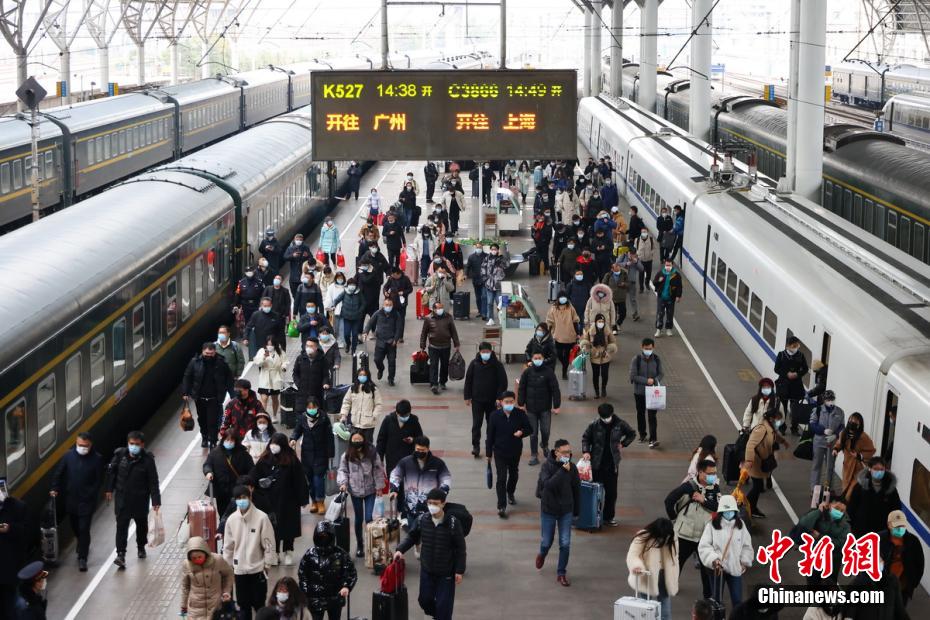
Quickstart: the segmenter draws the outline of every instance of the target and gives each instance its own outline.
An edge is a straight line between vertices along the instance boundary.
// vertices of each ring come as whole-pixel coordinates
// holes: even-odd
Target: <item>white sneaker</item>
[[[493,319],[489,319],[487,322],[486,326],[492,326],[494,325],[494,321]]]
[[[666,332],[666,336],[670,336],[668,337],[674,336],[673,330],[671,329],[667,329]]]
[[[662,335],[662,333],[660,329],[657,329],[654,335],[654,338],[660,338]]]
[[[281,554],[275,553],[272,556],[271,566],[277,566],[279,563]]]
[[[288,566],[292,566],[293,564],[293,555],[291,551],[289,551],[285,553],[284,560],[284,565]]]

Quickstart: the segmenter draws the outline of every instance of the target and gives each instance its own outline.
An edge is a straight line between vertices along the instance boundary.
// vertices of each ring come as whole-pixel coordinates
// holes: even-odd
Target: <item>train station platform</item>
[[[407,368],[418,345],[420,326],[411,309],[407,315],[406,342],[399,346],[397,386],[378,381],[387,413],[398,399],[408,398],[432,442],[433,452],[447,462],[453,475],[451,500],[467,505],[475,519],[468,539],[468,570],[456,592],[455,617],[472,619],[559,618],[566,620],[610,619],[615,599],[630,594],[625,559],[631,538],[643,525],[665,514],[663,500],[685,477],[691,453],[706,433],[718,437],[718,453],[736,437],[736,422],[756,388],[759,375],[688,284],[678,310],[676,336],[658,339],[656,349],[665,367],[670,407],[659,415],[659,449],[636,442],[624,450],[620,471],[618,519],[622,525],[595,533],[573,531],[569,574],[573,585],[566,589],[555,582],[555,552],[542,571],[535,570],[534,559],[539,547],[539,503],[534,494],[539,469],[522,462],[516,500],[507,521],[497,518],[495,493],[485,486],[485,460],[470,455],[470,411],[463,403],[462,382],[449,382],[449,390],[434,396],[426,385],[409,385]],[[180,396],[164,402],[145,429],[148,449],[154,454],[160,471],[167,542],[140,561],[130,554],[124,571],[115,568],[113,506],[101,505],[95,518],[89,573],[78,573],[72,546],[62,551],[62,564],[52,572],[48,587],[49,619],[143,619],[176,617],[180,608],[180,568],[185,553],[175,536],[189,500],[199,497],[207,485],[200,468],[207,451],[200,448],[200,434],[182,432],[177,425]],[[642,320],[624,322],[605,400],[567,401],[553,420],[551,438],[568,438],[579,458],[582,431],[596,416],[596,406],[602,402],[613,403],[619,416],[635,427],[635,409],[628,373],[630,359],[639,351],[641,338],[654,335],[654,298],[647,294],[640,296]],[[808,463],[796,461],[782,449],[775,488],[762,496],[761,507],[769,517],[753,526],[753,543],[768,541],[772,527],[786,532],[808,505]],[[362,189],[375,186],[389,199],[400,191],[405,173],[411,169],[423,188],[423,162],[379,162],[363,178]],[[353,263],[362,201],[345,200],[333,211],[350,269]],[[690,563],[681,573],[679,594],[672,599],[673,619],[689,619],[692,602],[701,597],[700,576]],[[352,596],[352,615],[371,618],[371,595],[379,580],[357,559],[359,580]],[[297,560],[312,543],[312,531],[320,516],[303,512],[303,535],[295,543],[295,566],[272,568],[269,584],[286,575],[297,576]],[[474,318],[456,322],[466,362],[475,357],[486,326]],[[541,313],[546,313],[547,278],[530,276],[522,265],[512,279],[524,285]],[[407,555],[410,619],[424,618],[416,603],[419,565],[412,553]],[[744,580],[747,597],[755,583],[768,582],[767,569],[754,566]],[[474,236],[475,205],[464,212],[462,237]],[[511,253],[527,249],[532,241],[525,235],[508,237]],[[510,383],[520,375],[522,364],[506,364]],[[789,583],[801,582],[791,565],[782,571]],[[779,618],[801,618],[804,609],[785,610]],[[928,602],[922,590],[910,609],[919,609]],[[291,340],[288,355],[295,357],[300,345]],[[307,238],[314,250],[319,239],[315,233]],[[181,368],[176,376],[165,376],[164,380],[180,382]]]

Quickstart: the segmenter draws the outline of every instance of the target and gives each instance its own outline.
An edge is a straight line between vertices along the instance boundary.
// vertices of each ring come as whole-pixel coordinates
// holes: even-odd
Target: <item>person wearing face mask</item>
[[[424,320],[419,342],[420,350],[428,352],[430,367],[430,380],[432,392],[437,395],[441,389],[445,390],[448,379],[448,369],[450,356],[453,349],[458,350],[460,345],[459,338],[453,318],[446,310],[446,303],[437,300],[430,303],[433,310]],[[446,292],[451,293],[449,289],[445,287]],[[432,277],[438,277],[438,273]],[[440,274],[444,271],[440,269]]]
[[[368,321],[363,333],[363,339],[368,340],[369,334],[373,333],[375,337],[374,363],[378,371],[378,381],[383,378],[385,367],[385,358],[387,358],[388,374],[388,382],[391,387],[395,385],[397,348],[399,342],[403,336],[404,330],[403,314],[396,308],[392,299],[385,298],[381,309],[374,313]]]
[[[340,297],[345,291],[346,283],[346,277],[342,271],[335,273],[333,283],[329,285],[324,293],[323,307],[334,333],[336,340],[340,347],[344,346],[342,324],[342,302],[336,303],[336,299]]]
[[[671,620],[671,598],[677,594],[679,589],[679,563],[678,542],[671,520],[664,518],[658,518],[647,525],[634,536],[626,557],[626,562],[629,572],[628,583],[634,590],[639,598],[656,599],[660,602],[661,620]]]
[[[580,477],[576,466],[571,462],[572,452],[568,440],[558,439],[554,445],[554,450],[548,454],[541,468],[537,482],[536,497],[540,499],[541,539],[540,550],[535,559],[535,565],[538,571],[543,568],[546,557],[554,541],[556,528],[559,536],[559,553],[557,569],[557,582],[561,585],[567,587],[571,585],[567,575],[567,568],[570,552],[572,519],[580,513]]]
[[[654,261],[659,260],[659,245],[646,229],[642,228],[638,236],[634,238],[633,247],[639,257],[643,267],[639,281],[639,292],[643,293],[647,285],[651,280]]]
[[[506,390],[508,386],[507,370],[494,353],[492,346],[489,342],[480,342],[478,353],[470,363],[466,371],[464,387],[464,398],[466,406],[470,406],[472,413],[472,455],[477,459],[480,454],[480,445],[482,425],[487,421],[490,414],[496,407],[497,396]]]
[[[720,597],[723,590],[723,582],[729,590],[731,603],[734,607],[740,604],[742,600],[743,574],[752,564],[755,554],[748,527],[739,516],[737,503],[733,495],[722,495],[719,501],[717,510],[710,522],[706,525],[698,546],[698,552],[702,565],[710,572],[711,590],[714,598]],[[723,604],[722,599],[716,602]]]
[[[323,295],[322,290],[319,285],[315,282],[315,275],[313,271],[301,274],[301,282],[293,299],[294,304],[293,309],[293,314],[299,317],[303,317],[307,305],[312,304],[321,312],[323,307]]]
[[[380,229],[371,218],[368,218],[360,228],[357,237],[360,245],[358,254],[361,256],[368,250],[367,244],[372,241],[378,243],[380,239]]]
[[[232,399],[236,396],[232,373],[223,358],[217,356],[216,346],[213,342],[203,343],[201,354],[191,359],[184,372],[181,389],[182,397],[186,401],[193,400],[196,406],[197,420],[202,439],[201,448],[212,448],[215,444],[222,414],[222,403],[227,393]]]
[[[560,414],[561,394],[558,381],[552,369],[544,365],[542,353],[533,353],[531,364],[525,368],[518,382],[518,405],[525,410],[532,429],[530,436],[530,451],[532,456],[528,463],[529,467],[539,465],[538,450],[540,437],[544,459],[548,453],[548,442],[550,431],[552,414]]]
[[[269,414],[265,412],[260,412],[255,415],[254,425],[250,431],[242,438],[242,445],[247,451],[252,459],[253,463],[257,462],[266,449],[271,437],[276,431]],[[238,478],[236,484],[239,484]],[[221,503],[217,506],[223,506]]]
[[[224,435],[228,429],[234,429],[241,439],[252,427],[257,413],[265,411],[255,392],[251,388],[251,382],[246,379],[238,379],[235,383],[236,397],[232,398],[227,402],[219,430],[220,435]]]
[[[188,620],[211,620],[214,612],[221,604],[231,600],[234,580],[233,568],[223,558],[221,554],[212,553],[210,547],[202,537],[193,536],[186,543],[186,559],[182,561],[181,592],[181,615],[186,616]]]
[[[367,208],[368,217],[372,219],[375,225],[380,225],[382,216],[382,200],[381,196],[376,188],[372,188],[364,203],[363,208]]]
[[[661,384],[664,374],[661,358],[655,353],[655,342],[650,338],[643,338],[641,345],[641,351],[632,358],[630,368],[629,379],[634,388],[634,397],[637,413],[637,423],[640,443],[646,443],[647,419],[648,414],[649,448],[656,448],[659,444],[657,437],[657,411],[651,409],[647,411],[646,406],[645,391],[647,387]]]
[[[617,321],[616,309],[614,303],[616,299],[613,294],[613,289],[607,284],[598,282],[590,288],[589,296],[585,301],[585,305],[579,314],[583,319],[582,323],[585,329],[593,326],[596,315],[603,315],[606,322],[607,329],[610,331]]]
[[[680,205],[675,205],[673,209],[674,222],[672,230],[670,234],[672,238],[672,244],[668,256],[672,261],[676,260],[678,253],[682,248],[685,220],[685,213]]]
[[[80,572],[86,572],[88,555],[91,539],[90,530],[96,504],[103,481],[105,464],[103,457],[93,449],[90,433],[80,432],[77,438],[75,448],[68,451],[60,461],[53,474],[49,493],[51,497],[64,496],[64,505],[70,521],[71,528],[77,540],[77,559]]]
[[[778,408],[763,410],[763,421],[751,430],[747,441],[745,453],[741,456],[744,461],[742,469],[747,469],[752,480],[752,486],[746,497],[751,509],[751,515],[753,519],[767,517],[758,506],[758,499],[772,471],[763,467],[764,462],[774,456],[777,442],[787,446],[787,442],[776,429],[780,426],[781,414]]]
[[[411,412],[411,405],[408,400],[404,399],[397,402],[394,411],[383,419],[377,436],[376,449],[379,456],[384,463],[386,472],[392,472],[399,461],[413,454],[415,449],[415,440],[423,435],[422,427],[417,416]]]
[[[605,493],[602,516],[603,522],[610,526],[616,526],[620,523],[615,518],[615,507],[617,495],[619,468],[622,457],[621,447],[625,448],[631,444],[635,438],[635,432],[625,421],[615,415],[613,406],[607,403],[597,406],[598,417],[587,426],[582,436],[582,451],[585,458],[590,461],[594,481],[603,484]]]
[[[240,619],[251,620],[253,611],[263,608],[267,594],[267,571],[277,563],[275,548],[275,533],[269,516],[254,504],[249,487],[242,485],[232,489],[237,509],[226,519],[223,538],[223,559],[233,567],[236,601],[240,609]]]
[[[565,292],[576,314],[579,318],[584,317],[586,307],[592,292],[592,283],[587,280],[583,271],[581,268],[576,267],[572,279],[568,284]],[[576,327],[576,333],[580,335],[585,324],[580,319]]]
[[[325,513],[325,477],[331,459],[335,457],[335,443],[330,420],[316,398],[309,397],[290,437],[290,446],[296,450],[299,441],[301,462],[310,493],[311,503],[310,513]]]
[[[390,470],[390,500],[398,500],[399,510],[406,522],[408,531],[417,527],[419,516],[427,512],[427,496],[435,488],[447,493],[451,490],[452,476],[446,463],[430,451],[430,438],[420,435],[413,440],[414,451],[409,455],[402,458]],[[398,499],[399,494],[403,495]]]
[[[657,298],[656,328],[655,337],[660,337],[663,324],[665,328],[665,336],[673,336],[675,306],[680,301],[683,291],[682,278],[680,273],[671,261],[667,259],[663,265],[662,271],[656,274],[653,283]]]
[[[574,307],[570,304],[568,294],[563,290],[547,312],[546,323],[555,342],[555,349],[562,368],[562,379],[567,379],[569,354],[577,341],[580,328],[580,318]]]
[[[897,477],[888,468],[884,459],[879,456],[874,456],[867,461],[867,467],[860,472],[849,496],[848,511],[852,531],[858,538],[869,532],[878,532],[885,529],[889,514],[893,511],[901,509],[901,502],[897,488]]]
[[[345,343],[345,352],[354,355],[358,345],[358,336],[361,330],[363,321],[365,317],[366,301],[354,277],[346,281],[345,291],[334,298],[333,305],[341,307],[342,332]]]
[[[218,329],[216,344],[216,354],[226,362],[233,379],[239,378],[244,370],[245,360],[242,350],[238,343],[231,338],[229,327],[225,325],[221,325]]]
[[[795,336],[788,336],[785,349],[777,354],[774,365],[776,393],[780,401],[786,417],[791,416],[791,429],[794,434],[798,434],[798,424],[807,423],[807,419],[797,419],[796,409],[801,410],[798,404],[805,396],[805,390],[803,378],[809,371],[808,363],[804,354],[800,351],[801,341]]]
[[[365,368],[359,368],[355,379],[351,387],[344,397],[340,411],[341,422],[351,428],[353,432],[362,435],[366,443],[372,444],[374,440],[374,431],[382,414],[382,400],[381,391],[377,389],[370,377],[369,371]]]
[[[851,532],[849,520],[846,510],[846,501],[838,497],[829,502],[822,502],[815,508],[801,516],[789,535],[796,545],[800,545],[802,541],[801,533],[810,534],[816,541],[823,537],[828,537],[834,544],[833,552],[834,567],[841,566],[841,553],[848,536]],[[822,575],[815,569],[811,577],[807,579],[809,585],[820,583]],[[835,586],[840,572],[834,569],[833,574],[826,578]]]
[[[490,243],[489,252],[485,257],[480,268],[485,299],[485,310],[487,314],[488,326],[493,325],[497,299],[500,294],[502,283],[505,277],[505,272],[507,264],[507,259],[500,252],[498,243]]]
[[[361,432],[353,429],[348,449],[343,455],[338,469],[337,482],[342,493],[348,493],[352,501],[357,548],[356,557],[364,557],[364,527],[373,520],[373,507],[376,496],[380,495],[386,475],[383,465],[374,447]]]
[[[672,231],[674,223],[667,206],[663,206],[660,211],[656,224],[657,232],[657,239],[660,245],[660,260],[666,260],[669,256],[675,241]]]
[[[464,260],[462,250],[458,243],[454,242],[453,232],[445,232],[444,242],[439,245],[437,250],[439,254],[451,264],[452,268],[450,273],[455,273],[463,269],[464,265]]]
[[[619,224],[611,217],[609,210],[601,208],[595,215],[594,228],[595,234],[600,231],[605,232],[609,239],[614,240],[614,232]],[[594,192],[593,198],[598,198],[598,193]]]
[[[444,185],[443,196],[443,201],[433,205],[433,212],[429,215],[427,219],[434,235],[440,245],[443,241],[444,237],[450,234],[450,216],[445,206],[451,191],[449,186]]]
[[[256,355],[253,360],[254,365],[259,369],[258,390],[263,409],[270,411],[276,420],[279,415],[279,396],[284,387],[284,375],[287,365],[287,358],[282,348],[274,343],[273,339],[269,338],[262,349]],[[271,403],[271,410],[268,409],[269,399]]]
[[[426,183],[426,203],[432,203],[435,191],[436,183],[439,177],[439,172],[435,163],[431,161],[428,161],[424,167],[424,176]]]
[[[757,425],[762,422],[763,416],[766,411],[778,408],[778,403],[774,393],[774,382],[769,378],[766,377],[759,380],[757,393],[751,398],[743,414],[742,423],[742,428],[744,432],[748,432]]]
[[[493,182],[497,180],[498,176],[491,167],[489,163],[485,162],[481,167],[480,174],[482,175],[481,196],[482,205],[489,206],[491,203],[491,194]]]
[[[113,500],[116,518],[116,557],[114,564],[124,570],[129,524],[133,520],[136,526],[137,555],[141,560],[147,556],[145,546],[147,542],[149,504],[156,513],[160,510],[161,500],[156,464],[152,455],[144,449],[144,434],[139,431],[131,431],[127,437],[127,447],[117,448],[107,470],[106,480],[104,486],[108,503]]]
[[[341,365],[342,356],[335,337],[332,332],[332,328],[325,326],[319,330],[319,347],[323,355],[325,367],[329,373],[323,383],[331,386],[337,384],[338,380],[338,371]]]
[[[925,566],[923,549],[919,537],[907,531],[907,518],[901,510],[895,510],[888,514],[887,523],[887,530],[880,532],[880,555],[884,558],[887,567],[899,580],[904,607],[909,603],[920,584],[924,573]]]
[[[256,499],[256,503],[264,502],[270,509],[268,515],[273,525],[278,557],[272,559],[272,564],[293,565],[294,540],[301,536],[301,508],[309,505],[310,497],[308,483],[301,463],[296,453],[289,443],[286,435],[280,432],[273,434],[266,449],[249,476],[256,482],[254,495],[264,499]]]
[[[383,226],[382,232],[382,236],[385,240],[388,254],[388,263],[391,268],[398,268],[400,261],[400,253],[406,243],[405,228],[404,222],[400,221],[394,213],[389,213]],[[406,204],[404,209],[407,210]]]
[[[204,476],[212,485],[212,495],[215,499],[218,507],[224,507],[228,505],[232,496],[232,491],[239,476],[249,474],[252,470],[254,463],[247,449],[242,445],[239,433],[234,428],[229,428],[223,433],[219,445],[210,452],[203,464],[202,471]]]
[[[516,503],[515,492],[519,476],[519,463],[523,448],[523,438],[531,434],[533,430],[525,411],[516,407],[516,394],[508,390],[500,396],[501,407],[492,413],[488,422],[486,444],[486,456],[489,464],[494,459],[496,471],[496,489],[498,516],[503,519],[509,518],[506,511],[508,501],[512,505]]]
[[[270,270],[268,262],[265,258],[260,258],[255,269],[255,277],[261,284],[264,288],[272,284],[274,276],[277,275]]]
[[[907,620],[924,617],[924,613],[911,611],[910,615],[905,607],[900,580],[890,568],[889,563],[891,558],[880,553],[878,561],[880,577],[878,581],[874,581],[869,573],[864,571],[859,573],[847,587],[862,592],[862,601],[882,601],[880,605],[872,602],[859,604],[847,601],[843,608],[842,617],[846,620]]]
[[[683,483],[670,492],[664,501],[667,517],[674,522],[674,530],[678,540],[678,567],[681,572],[690,556],[698,554],[698,546],[707,525],[718,509],[718,502],[720,495],[716,463],[708,458],[697,463],[695,477],[690,477]],[[708,572],[699,564],[703,599],[711,598],[710,582]]]
[[[556,367],[557,357],[555,342],[550,334],[548,324],[544,322],[536,326],[534,334],[528,342],[525,351],[525,364],[528,368],[532,363],[533,355],[537,352],[541,353],[543,358],[543,364],[554,371]]]
[[[392,301],[397,312],[402,317],[401,326],[401,334],[398,342],[403,342],[404,320],[406,317],[407,308],[413,293],[413,284],[409,277],[399,268],[394,268],[382,288],[382,292],[385,298]]]
[[[317,340],[310,339],[305,342],[304,350],[296,357],[292,374],[292,379],[297,389],[297,396],[295,402],[295,411],[304,411],[310,398],[314,398],[318,402],[323,402],[324,390],[330,386],[329,382],[333,371],[329,361],[323,353]]]
[[[325,615],[330,620],[340,620],[342,606],[357,582],[357,571],[348,552],[337,545],[335,527],[331,521],[322,520],[316,526],[313,536],[313,546],[307,550],[302,559],[298,571],[299,586],[304,595],[313,620],[324,620]]]
[[[465,276],[471,280],[472,282],[477,308],[477,317],[485,321],[488,313],[484,291],[484,281],[482,273],[482,266],[486,257],[483,246],[480,241],[475,243],[465,265]]]
[[[35,561],[22,568],[16,575],[18,584],[11,612],[9,617],[18,620],[45,620],[48,601],[44,598],[47,587],[48,572],[44,568],[43,562]]]
[[[365,301],[365,314],[369,316],[378,311],[383,297],[381,290],[385,277],[391,272],[391,267],[377,247],[370,247],[368,255],[359,260],[359,273],[355,276]]]
[[[618,259],[623,267],[627,270],[627,285],[626,300],[632,314],[632,318],[634,322],[638,321],[640,317],[638,309],[638,283],[642,281],[645,276],[645,268],[638,254],[635,249],[630,249],[625,258],[626,259]]]
[[[578,206],[573,192],[564,190],[560,188],[556,192],[554,203],[555,209],[562,214],[562,221],[568,222],[573,220],[577,213]]]
[[[843,492],[842,496],[848,500],[856,483],[857,476],[864,468],[864,463],[869,461],[876,454],[876,448],[871,438],[864,430],[864,423],[863,416],[857,412],[853,412],[850,416],[844,430],[839,436],[832,449],[834,460],[841,451],[843,455],[842,488]]]
[[[832,390],[825,390],[823,405],[816,407],[812,412],[808,422],[810,430],[814,433],[813,440],[813,456],[810,477],[810,486],[813,490],[815,485],[821,484],[821,474],[825,472],[828,487],[833,489],[833,463],[831,451],[845,424],[845,412],[835,404],[836,397]],[[826,465],[828,471],[822,472]]]
[[[458,234],[458,231],[461,212],[465,205],[464,196],[461,185],[450,182],[446,186],[442,194],[441,203],[446,211],[439,212],[441,214],[448,213],[448,222],[444,222],[447,232],[454,236]]]
[[[536,251],[536,255],[539,259],[547,274],[550,268],[550,245],[553,235],[553,229],[550,223],[542,213],[536,216],[531,232],[532,237]],[[537,271],[530,275],[539,275]]]
[[[243,315],[244,321],[248,322],[257,310],[265,288],[265,285],[257,275],[254,267],[246,267],[244,275],[237,284],[236,292],[235,307],[240,309]]]
[[[356,201],[359,199],[360,182],[364,172],[362,167],[357,161],[352,161],[347,171],[349,189],[346,198],[350,197],[353,193]]]
[[[321,229],[319,245],[320,249],[324,252],[326,260],[326,264],[336,266],[336,254],[341,248],[340,233],[331,216],[327,216]]]
[[[301,341],[305,341],[311,339],[319,340],[322,329],[332,329],[321,306],[311,299],[303,306],[303,312],[297,326]]]
[[[282,351],[285,347],[285,341],[286,318],[272,310],[272,300],[264,296],[261,301],[260,312],[255,312],[246,324],[245,332],[246,338],[242,340],[244,345],[249,347],[249,354],[252,358],[259,352],[259,348],[267,341],[269,337],[273,339],[274,343],[281,346]]]
[[[265,231],[264,237],[260,243],[259,248],[260,253],[268,263],[268,269],[272,275],[278,274],[281,268],[284,248],[275,236],[275,231],[269,226]]]
[[[301,233],[297,233],[291,243],[284,252],[283,256],[283,260],[289,264],[289,287],[293,297],[296,297],[296,293],[301,281],[301,276],[302,272],[301,265],[312,258],[312,253],[308,245],[304,243],[304,237]]]
[[[516,180],[518,191],[520,192],[522,199],[522,205],[526,206],[526,198],[530,188],[536,186],[531,184],[533,181],[533,176],[530,170],[529,164],[526,160],[522,160],[516,172]]]
[[[583,254],[577,242],[572,236],[567,236],[565,248],[561,252],[556,262],[559,268],[558,277],[559,281],[567,284],[572,281],[577,265],[578,258]]]
[[[267,606],[261,609],[256,616],[256,620],[312,620],[316,618],[306,608],[308,603],[297,582],[292,577],[282,577],[275,583],[267,602]],[[341,605],[339,611],[341,612]]]
[[[583,332],[579,343],[582,351],[589,355],[592,366],[595,398],[606,398],[606,388],[608,383],[610,362],[618,350],[616,339],[611,330],[609,320],[601,313],[597,313],[592,321]]]
[[[610,325],[613,334],[618,334],[627,314],[627,300],[630,283],[628,267],[615,260],[610,266],[610,270],[600,279],[600,284],[609,289],[613,312]],[[635,290],[635,280],[633,285]]]

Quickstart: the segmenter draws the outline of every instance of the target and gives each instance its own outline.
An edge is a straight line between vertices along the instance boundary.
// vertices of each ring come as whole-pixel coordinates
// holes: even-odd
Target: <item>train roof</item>
[[[228,76],[227,79],[234,80],[237,84],[248,88],[287,81],[288,77],[286,71],[269,68],[263,68],[245,72],[238,73]]]
[[[96,128],[105,125],[109,126],[124,120],[136,120],[145,115],[162,111],[171,108],[170,104],[162,103],[158,98],[142,93],[133,93],[111,97],[107,97],[56,108],[44,111],[45,115],[55,118],[63,122],[73,134]]]
[[[889,98],[883,107],[883,111],[887,114],[892,103],[903,108],[919,110],[923,112],[930,111],[930,96],[915,94],[898,94]]]
[[[224,95],[237,93],[237,89],[222,79],[211,77],[181,84],[161,88],[150,92],[155,96],[163,93],[169,95],[178,101],[182,106]]]
[[[31,143],[31,126],[27,120],[18,116],[0,117],[0,151]],[[52,122],[39,115],[39,141],[62,136],[60,128]]]
[[[901,65],[894,68],[886,74],[886,77],[902,77],[925,80],[930,80],[930,68],[924,67],[919,67],[911,65]]]
[[[154,262],[175,249],[180,241],[188,238],[232,207],[232,197],[212,184],[192,175],[162,172],[142,175],[61,211],[0,237],[0,277],[7,283],[0,299],[0,342],[4,343],[4,364],[12,363],[36,348],[54,332],[49,325],[64,325],[77,319],[94,306],[112,296],[117,287],[142,273]]]

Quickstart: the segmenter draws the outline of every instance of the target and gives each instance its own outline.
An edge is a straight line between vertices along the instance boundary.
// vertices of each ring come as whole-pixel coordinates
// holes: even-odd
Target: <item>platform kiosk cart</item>
[[[501,293],[498,299],[497,317],[501,330],[501,351],[505,362],[516,361],[523,361],[527,344],[534,335],[536,327],[542,319],[535,308],[529,295],[521,284],[510,281],[504,281],[501,285]]]
[[[517,232],[521,229],[522,215],[520,200],[515,199],[511,190],[507,188],[496,188],[492,202],[492,211],[496,210],[497,214],[497,220],[498,234],[502,234],[506,232]]]

